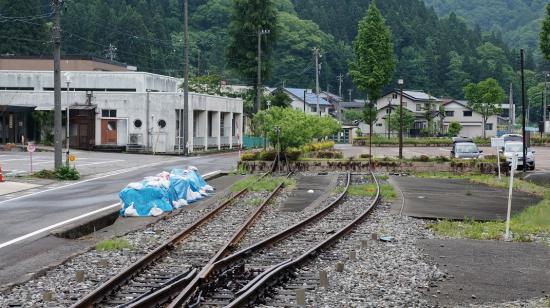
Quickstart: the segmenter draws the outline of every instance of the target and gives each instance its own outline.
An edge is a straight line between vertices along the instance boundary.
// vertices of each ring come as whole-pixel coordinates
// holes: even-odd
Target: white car
[[[504,153],[507,163],[511,168],[512,163],[512,159],[515,152],[518,156],[518,168],[523,166],[523,142],[511,141],[513,142],[506,142],[504,146]],[[526,162],[528,169],[533,170],[535,169],[535,158],[534,156],[535,152],[528,148],[527,151]]]

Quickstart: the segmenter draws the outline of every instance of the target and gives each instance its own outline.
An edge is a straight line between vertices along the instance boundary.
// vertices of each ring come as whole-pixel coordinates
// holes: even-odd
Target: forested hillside
[[[462,87],[469,82],[494,77],[505,87],[516,79],[517,52],[510,50],[498,35],[482,35],[481,30],[470,27],[460,18],[453,14],[440,19],[434,10],[425,6],[423,0],[378,0],[378,5],[392,31],[398,63],[391,87],[399,77],[405,78],[407,88],[422,89],[439,96],[463,97]],[[182,0],[72,0],[66,2],[62,17],[63,37],[63,53],[105,57],[110,45],[116,47],[115,60],[138,66],[140,70],[181,77],[183,63]],[[279,38],[274,53],[272,78],[265,82],[271,86],[313,87],[314,78],[312,47],[321,47],[322,54],[321,86],[337,92],[337,75],[347,73],[358,22],[365,14],[370,1],[360,0],[276,0],[279,13]],[[219,74],[234,83],[250,84],[252,80],[241,80],[228,67],[227,62],[234,61],[226,52],[232,0],[190,0],[191,49],[190,54],[192,75]],[[35,55],[51,55],[49,34],[51,13],[48,0],[32,0],[22,1],[0,0],[2,35],[0,54]],[[352,87],[350,79],[345,77],[344,91]],[[532,56],[526,67],[533,69]],[[364,97],[364,94],[355,93],[354,97]]]
[[[462,0],[424,0],[428,6],[432,6],[440,16],[446,16],[453,12],[465,19],[468,24],[474,28],[478,24],[483,31],[490,31],[501,32],[505,41],[514,47],[530,48],[536,51],[538,48],[538,37],[540,30],[542,17],[544,13],[544,6],[549,2],[545,0],[470,0],[466,1]]]

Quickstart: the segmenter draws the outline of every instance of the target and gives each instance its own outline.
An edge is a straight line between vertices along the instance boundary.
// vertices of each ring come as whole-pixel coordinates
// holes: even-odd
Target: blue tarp
[[[119,196],[121,200],[122,208],[120,211],[120,216],[157,216],[165,212],[169,212],[175,209],[203,198],[207,195],[207,191],[214,190],[211,186],[207,185],[202,177],[195,168],[186,170],[182,169],[174,169],[170,173],[164,172],[155,177],[147,177],[141,182],[130,184],[120,192]]]

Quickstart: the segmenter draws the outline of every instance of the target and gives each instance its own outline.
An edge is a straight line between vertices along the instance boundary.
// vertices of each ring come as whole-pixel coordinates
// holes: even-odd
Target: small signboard
[[[76,156],[74,154],[70,154],[69,157],[69,161],[73,162],[76,161]]]
[[[27,147],[27,151],[31,153],[35,152],[36,150],[36,145],[33,143],[28,143]]]
[[[504,139],[502,138],[491,138],[491,147],[500,148],[504,146]]]

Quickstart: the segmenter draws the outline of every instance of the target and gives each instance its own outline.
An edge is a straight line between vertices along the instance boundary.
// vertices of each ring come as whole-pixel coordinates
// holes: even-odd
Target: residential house
[[[294,88],[280,88],[276,90],[281,90],[285,92],[292,100],[291,107],[295,109],[304,111],[310,114],[319,114],[319,111],[317,109],[317,95],[308,89]],[[328,116],[333,106],[331,103],[324,98],[319,95],[319,100],[320,114],[324,116]]]
[[[448,100],[443,103],[445,110],[445,116],[443,119],[443,128],[446,133],[451,122],[459,122],[462,126],[462,131],[460,132],[460,136],[469,137],[476,137],[483,136],[483,118],[481,114],[472,110],[472,109],[468,107],[468,102],[463,100]],[[486,125],[486,137],[492,137],[497,136],[497,128],[500,116],[499,115],[495,115],[488,118]],[[502,106],[507,107],[508,105]]]

